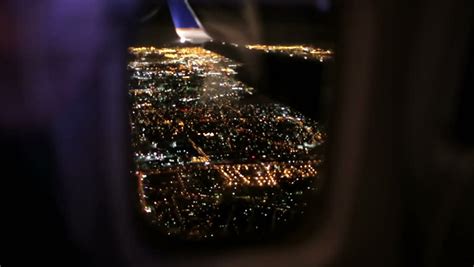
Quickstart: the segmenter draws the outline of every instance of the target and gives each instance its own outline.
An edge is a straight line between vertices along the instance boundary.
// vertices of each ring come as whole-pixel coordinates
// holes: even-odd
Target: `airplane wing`
[[[194,12],[189,3],[188,0],[168,0],[168,6],[169,6],[176,32],[180,38],[180,41],[183,43],[188,42],[198,44],[204,43],[212,39],[205,30],[201,23]]]

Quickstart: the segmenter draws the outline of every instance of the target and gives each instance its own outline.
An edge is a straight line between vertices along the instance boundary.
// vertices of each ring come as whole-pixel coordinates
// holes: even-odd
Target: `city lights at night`
[[[259,50],[264,51],[267,53],[278,53],[286,55],[293,57],[293,56],[302,58],[307,59],[317,60],[323,62],[334,57],[334,52],[331,50],[317,48],[309,46],[297,45],[290,45],[286,46],[282,45],[246,45],[245,47],[252,50]]]
[[[321,182],[320,169],[324,161],[323,152],[326,134],[322,125],[289,107],[272,101],[236,78],[240,64],[230,59],[200,47],[184,47],[150,48],[130,48],[131,60],[128,66],[129,75],[130,119],[132,130],[132,142],[141,209],[147,220],[162,234],[184,240],[203,240],[251,235],[263,236],[287,226],[304,214],[310,197],[319,192]]]

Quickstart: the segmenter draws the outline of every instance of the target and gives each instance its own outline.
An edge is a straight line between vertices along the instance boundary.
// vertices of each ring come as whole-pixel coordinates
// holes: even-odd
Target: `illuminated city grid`
[[[236,79],[238,63],[200,47],[149,48],[130,48],[132,59],[128,66],[130,75],[129,90],[131,102],[130,119],[131,123],[134,155],[137,171],[141,209],[148,221],[160,232],[171,237],[183,240],[203,240],[251,235],[260,236],[273,232],[290,224],[305,212],[308,197],[317,193],[319,188],[319,173],[322,160],[322,146],[326,137],[321,125],[290,108],[270,101],[258,95],[255,90]]]
[[[279,53],[287,55],[291,57],[298,57],[306,59],[318,60],[321,62],[323,62],[334,57],[334,54],[332,50],[317,48],[309,46],[297,45],[290,45],[286,46],[280,45],[247,45],[245,46],[247,49],[264,51],[267,53]]]

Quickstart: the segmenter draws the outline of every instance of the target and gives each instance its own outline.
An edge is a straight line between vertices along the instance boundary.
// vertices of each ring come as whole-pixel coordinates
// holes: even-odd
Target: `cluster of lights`
[[[294,45],[287,46],[279,45],[246,45],[245,47],[252,50],[259,50],[264,51],[267,53],[282,53],[293,57],[293,56],[302,58],[307,59],[318,60],[322,62],[333,58],[334,54],[332,50],[327,49],[315,48],[310,46]]]
[[[239,63],[199,47],[181,47],[165,48],[143,47],[129,49],[133,58],[127,67],[130,74],[129,93],[131,101],[130,122],[132,130],[132,140],[138,180],[140,201],[144,213],[157,228],[169,235],[185,239],[205,239],[253,230],[272,229],[289,222],[294,215],[302,213],[306,203],[301,199],[305,192],[313,192],[317,186],[318,170],[323,160],[320,147],[324,144],[326,137],[323,129],[318,123],[287,107],[276,103],[265,103],[255,104],[247,100],[259,93],[236,78]],[[228,198],[240,201],[239,207],[229,203]],[[288,190],[285,184],[300,185]],[[259,189],[256,194],[252,189]]]
[[[296,161],[291,163],[281,162],[269,162],[254,164],[243,164],[221,165],[217,167],[220,172],[222,172],[226,179],[225,184],[227,187],[246,186],[268,187],[278,186],[278,182],[282,179],[292,179],[297,182],[298,180],[312,177],[316,177],[318,173],[317,168],[322,162],[319,160],[308,160],[304,161]]]

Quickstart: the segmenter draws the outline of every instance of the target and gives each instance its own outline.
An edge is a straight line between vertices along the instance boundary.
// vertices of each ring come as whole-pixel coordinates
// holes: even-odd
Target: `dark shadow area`
[[[326,95],[322,91],[324,84],[324,79],[323,71],[327,70],[329,62],[322,63],[315,60],[309,60],[299,57],[291,57],[287,55],[275,53],[266,53],[261,51],[251,50],[244,47],[236,47],[232,45],[222,44],[218,42],[211,42],[204,45],[205,48],[222,55],[242,63],[243,64],[239,69],[237,77],[244,82],[255,88],[262,94],[276,101],[287,105],[318,121],[324,120],[322,113],[321,105],[322,97]]]

